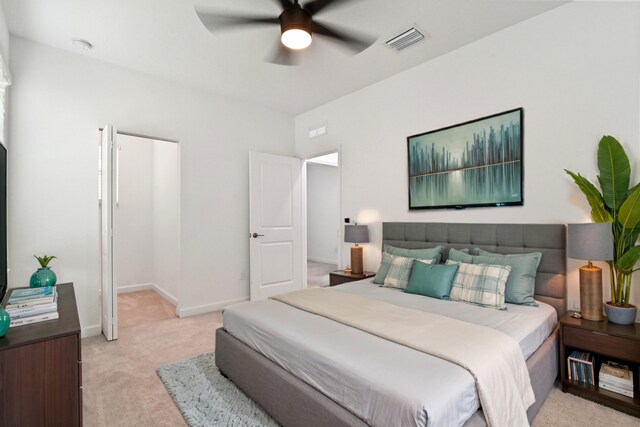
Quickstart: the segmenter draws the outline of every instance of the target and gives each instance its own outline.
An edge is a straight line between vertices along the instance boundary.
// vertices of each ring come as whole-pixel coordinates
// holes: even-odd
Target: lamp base
[[[603,310],[602,272],[601,268],[592,266],[591,264],[584,266],[579,269],[580,285],[580,304],[581,308],[580,313],[584,319],[595,321],[604,321]]]
[[[364,270],[363,269],[363,250],[362,246],[352,246],[351,249],[351,272],[354,274],[362,274]]]

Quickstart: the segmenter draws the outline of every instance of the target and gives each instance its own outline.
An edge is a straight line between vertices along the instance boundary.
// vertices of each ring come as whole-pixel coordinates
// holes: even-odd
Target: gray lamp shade
[[[590,223],[586,224],[568,224],[568,257],[574,259],[579,259],[593,261],[609,261],[613,259],[613,240],[612,227],[611,223]]]
[[[369,243],[369,234],[367,225],[345,225],[344,241],[350,243]]]

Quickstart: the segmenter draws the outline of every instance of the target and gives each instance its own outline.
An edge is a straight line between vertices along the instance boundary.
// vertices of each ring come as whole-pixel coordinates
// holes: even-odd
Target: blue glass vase
[[[1,307],[0,308],[0,338],[3,337],[9,328],[10,324],[10,317],[8,313]]]
[[[53,286],[56,284],[57,278],[54,272],[48,266],[43,268],[38,268],[38,270],[31,275],[30,282],[30,287],[36,287]]]

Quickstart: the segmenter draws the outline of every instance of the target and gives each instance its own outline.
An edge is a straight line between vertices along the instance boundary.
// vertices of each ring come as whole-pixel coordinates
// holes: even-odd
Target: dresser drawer
[[[563,326],[563,339],[564,345],[581,349],[597,353],[604,356],[617,358],[631,362],[640,363],[640,341],[637,340],[627,339],[595,331],[590,331],[568,326]]]

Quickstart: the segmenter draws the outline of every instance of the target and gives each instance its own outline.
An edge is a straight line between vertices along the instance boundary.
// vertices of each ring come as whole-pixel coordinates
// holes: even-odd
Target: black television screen
[[[0,302],[6,292],[8,283],[7,270],[8,266],[7,261],[7,150],[0,142]]]
[[[457,208],[491,206],[510,206],[523,204],[523,108],[518,108],[467,122],[408,137],[409,209]]]

